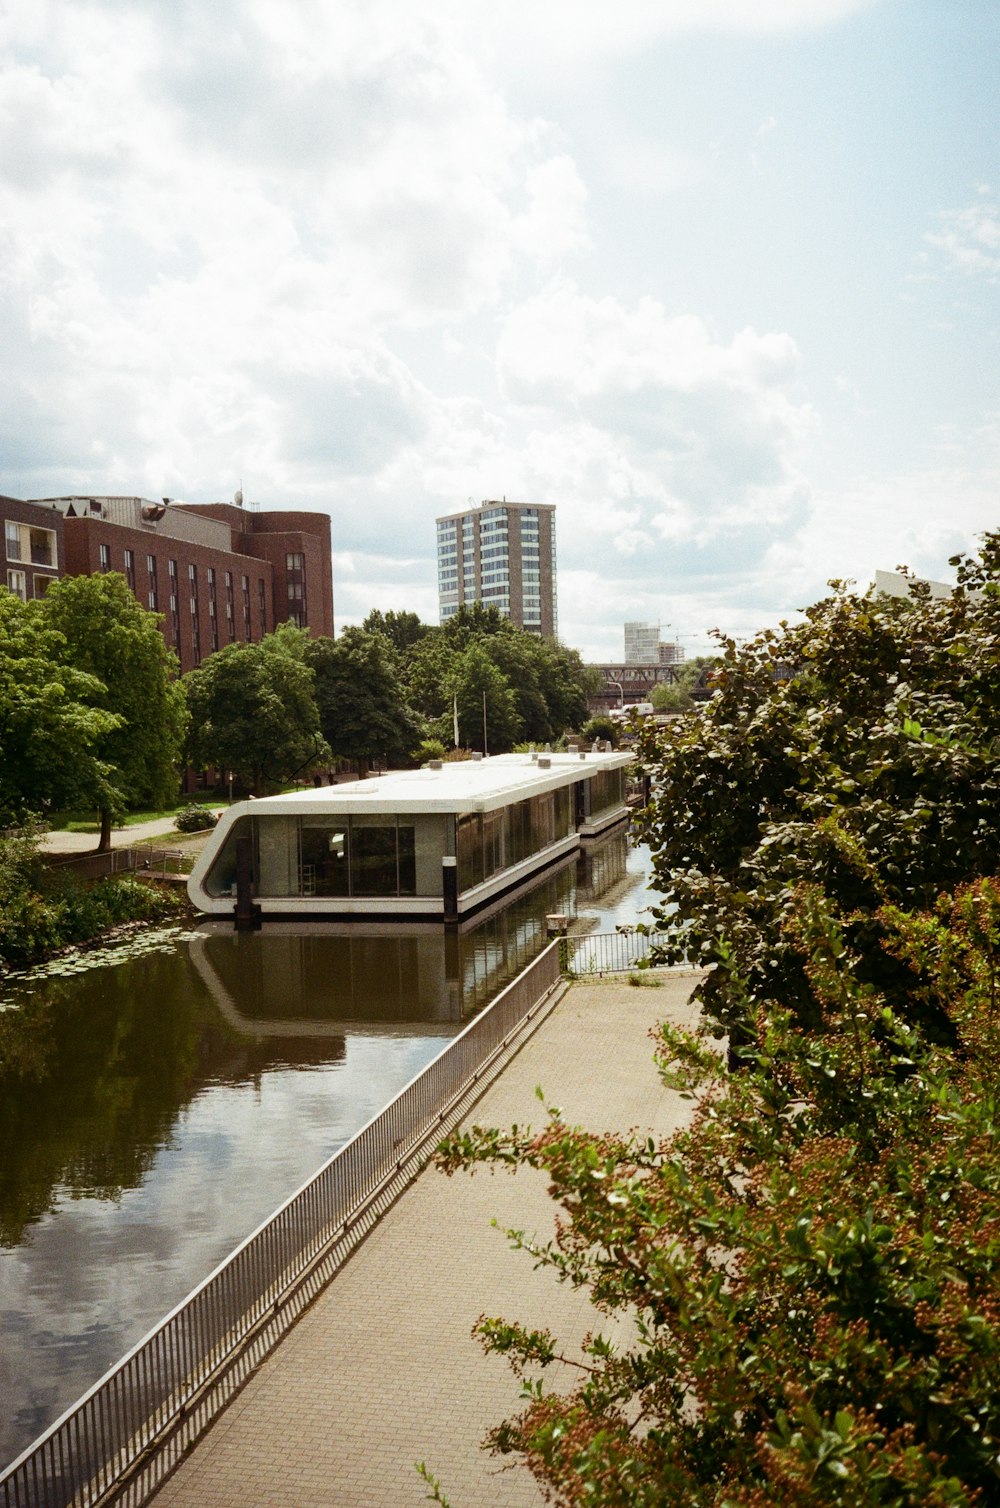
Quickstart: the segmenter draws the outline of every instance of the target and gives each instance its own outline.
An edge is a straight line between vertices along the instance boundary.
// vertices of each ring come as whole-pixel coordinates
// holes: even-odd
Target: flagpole
[[[488,754],[487,731],[486,700],[486,692],[484,688],[482,695],[483,705],[483,728],[484,756]]]

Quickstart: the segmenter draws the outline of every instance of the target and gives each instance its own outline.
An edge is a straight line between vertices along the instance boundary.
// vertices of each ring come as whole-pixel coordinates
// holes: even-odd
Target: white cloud
[[[742,330],[727,342],[717,339],[703,321],[692,315],[671,316],[657,300],[645,299],[629,310],[615,298],[594,299],[561,284],[513,309],[501,335],[498,358],[504,392],[512,402],[549,415],[553,424],[590,425],[619,449],[630,487],[657,502],[661,533],[677,532],[677,519],[688,511],[690,533],[706,538],[726,522],[781,517],[803,489],[795,454],[815,422],[808,406],[790,396],[800,358],[790,336]]]
[[[984,275],[992,279],[1000,272],[1000,206],[994,201],[981,200],[961,210],[943,212],[939,217],[942,229],[926,233],[924,240],[941,251],[952,266],[969,275]],[[978,191],[981,196],[989,192],[987,185],[980,185]]]

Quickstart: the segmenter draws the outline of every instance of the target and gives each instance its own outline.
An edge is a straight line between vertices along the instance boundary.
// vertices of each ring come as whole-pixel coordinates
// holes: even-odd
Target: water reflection
[[[415,1074],[546,942],[545,916],[561,911],[607,928],[633,893],[631,920],[645,900],[643,863],[620,834],[607,840],[578,873],[576,859],[452,933],[433,927],[275,926],[247,936],[214,926],[172,949],[24,988],[0,1022],[0,1395],[0,1463],[12,1459]],[[599,922],[600,893],[615,896],[614,918]]]

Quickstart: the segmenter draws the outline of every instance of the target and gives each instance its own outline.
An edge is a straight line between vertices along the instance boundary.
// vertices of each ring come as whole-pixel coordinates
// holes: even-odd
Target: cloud
[[[618,473],[630,494],[642,493],[656,504],[664,535],[678,531],[678,519],[688,518],[682,533],[708,538],[729,521],[781,518],[804,486],[796,468],[796,452],[815,424],[810,409],[791,395],[800,362],[795,342],[786,334],[742,330],[726,342],[715,337],[704,321],[692,315],[671,316],[659,302],[646,298],[630,309],[614,298],[595,299],[561,284],[513,309],[500,336],[498,363],[504,393],[514,404],[549,417],[551,424],[585,425],[619,451]]]
[[[7,18],[8,51],[0,72],[0,326],[8,387],[18,390],[0,432],[5,457],[34,442],[41,464],[98,465],[97,485],[175,486],[190,495],[220,471],[253,470],[266,486],[309,486],[314,474],[370,473],[427,428],[425,393],[386,339],[390,330],[434,328],[494,307],[519,267],[557,267],[586,242],[585,191],[573,162],[542,122],[520,119],[444,27],[394,4],[278,7],[234,1],[208,10],[188,4],[46,8],[43,28],[26,8]],[[69,416],[58,448],[45,410]]]
[[[979,185],[980,200],[961,210],[946,211],[939,214],[940,230],[926,233],[924,239],[941,253],[951,266],[970,276],[983,276],[993,281],[1000,272],[1000,205],[994,200],[988,200],[984,197],[989,191],[987,185]]]

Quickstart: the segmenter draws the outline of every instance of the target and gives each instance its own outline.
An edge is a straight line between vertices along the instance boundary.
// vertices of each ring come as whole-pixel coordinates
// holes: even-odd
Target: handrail
[[[594,933],[562,939],[564,971],[574,976],[598,976],[608,973],[628,972],[637,967],[650,967],[654,961],[653,954],[658,943],[666,940],[666,934],[641,932],[633,928],[624,928],[613,933]]]
[[[559,983],[559,943],[554,941],[375,1116],[182,1302],[0,1475],[3,1508],[92,1508],[111,1503],[142,1504],[250,1372],[412,1176],[421,1151],[461,1117],[475,1085],[501,1066],[512,1040]]]

